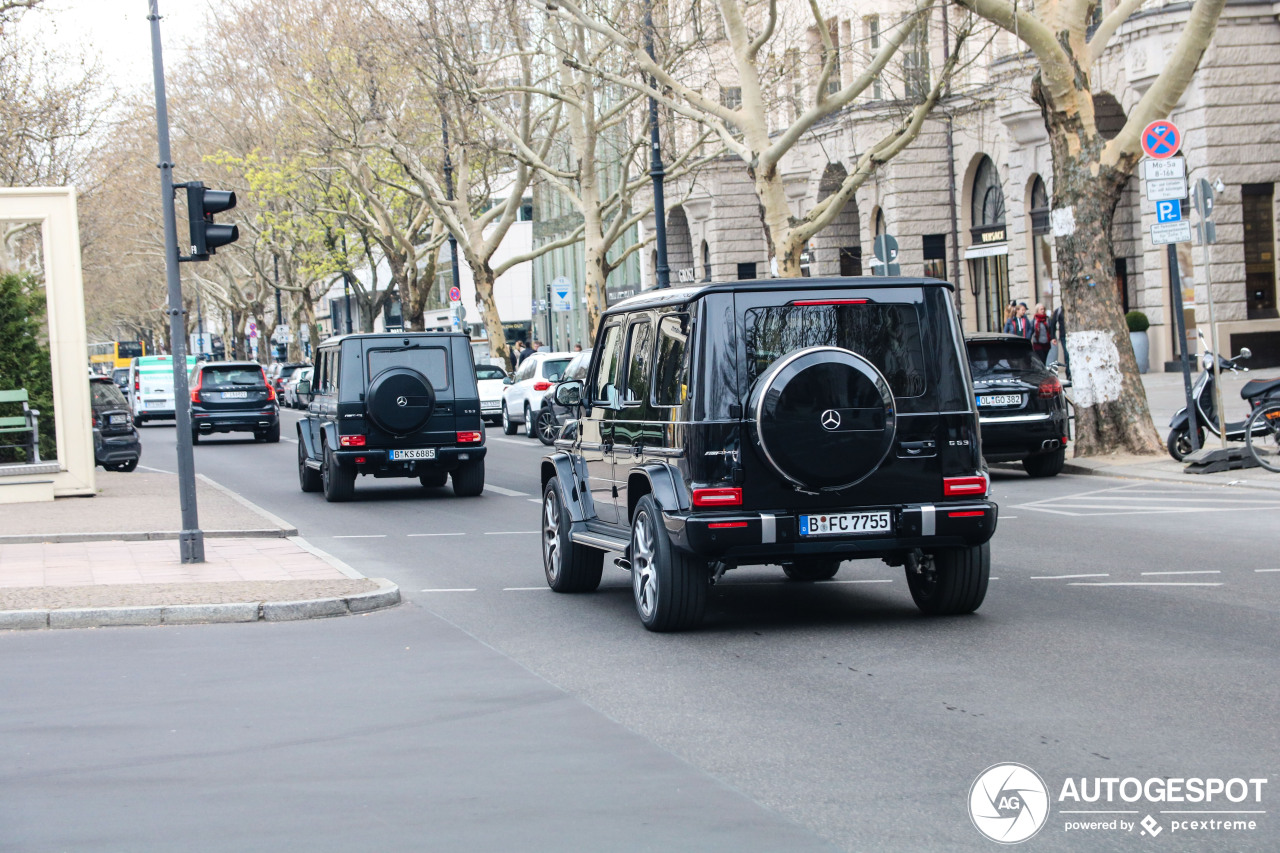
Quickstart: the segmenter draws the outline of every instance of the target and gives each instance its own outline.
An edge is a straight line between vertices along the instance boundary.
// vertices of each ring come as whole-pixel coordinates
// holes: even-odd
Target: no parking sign
[[[1163,159],[1173,156],[1179,150],[1181,143],[1180,132],[1172,122],[1165,120],[1159,120],[1150,123],[1143,131],[1141,137],[1142,149],[1147,156],[1156,159]]]

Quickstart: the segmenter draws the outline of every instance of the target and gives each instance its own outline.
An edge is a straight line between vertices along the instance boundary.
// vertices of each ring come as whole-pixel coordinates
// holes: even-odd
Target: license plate
[[[500,409],[501,407],[501,401],[481,401],[481,410]]]
[[[1013,394],[1011,395],[979,395],[977,398],[977,404],[981,407],[1004,407],[1021,405],[1022,401],[1022,394]]]
[[[107,421],[111,424],[122,424],[126,422],[127,418],[125,415],[110,415]]]
[[[800,515],[800,535],[805,536],[844,535],[892,532],[892,515],[890,511],[875,511],[871,512],[818,515]]]
[[[436,450],[433,448],[425,449],[412,449],[390,450],[390,459],[394,461],[401,460],[436,459]]]
[[[232,391],[228,392],[222,392],[221,396],[223,400],[238,399],[246,399],[248,395],[248,391]]]

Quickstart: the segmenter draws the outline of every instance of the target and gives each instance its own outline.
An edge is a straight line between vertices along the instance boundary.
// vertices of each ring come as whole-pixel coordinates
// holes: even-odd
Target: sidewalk
[[[99,496],[88,498],[65,498],[49,503],[7,505],[0,517],[0,628],[70,627],[176,624],[228,621],[278,621],[365,612],[399,603],[399,589],[388,581],[369,578],[301,539],[292,526],[205,477],[198,480],[199,519],[206,535],[204,564],[182,564],[177,539],[180,517],[176,476],[167,474],[99,472]]]

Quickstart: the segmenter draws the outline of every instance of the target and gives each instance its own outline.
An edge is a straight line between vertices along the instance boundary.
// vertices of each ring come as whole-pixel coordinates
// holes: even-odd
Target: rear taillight
[[[362,435],[344,435],[339,438],[340,445],[344,447],[361,447],[366,446],[366,436]]]
[[[741,506],[742,502],[742,488],[702,488],[693,490],[691,498],[694,507]]]
[[[550,389],[551,385],[550,381],[540,380],[533,385],[533,390],[538,391],[546,391]]]
[[[1062,385],[1057,377],[1051,377],[1040,383],[1038,390],[1040,399],[1049,399],[1058,396],[1062,391]]]
[[[988,479],[984,476],[977,476],[951,477],[944,478],[943,484],[944,488],[944,495],[950,497],[975,496],[986,496],[988,489]]]
[[[861,299],[833,299],[811,300],[799,300],[789,303],[794,306],[832,306],[845,305],[864,304],[868,303],[868,299],[863,298]]]
[[[267,393],[267,401],[270,402],[277,400],[275,389],[273,386],[272,382],[268,381],[265,374],[265,370],[262,370],[262,376],[264,385],[266,385]]]
[[[200,392],[202,387],[203,377],[203,371],[200,371],[197,375],[197,381],[195,387],[191,390],[190,397],[192,403],[201,403]]]
[[[482,441],[483,435],[481,432],[469,431],[460,431],[456,433],[458,443],[476,443]]]

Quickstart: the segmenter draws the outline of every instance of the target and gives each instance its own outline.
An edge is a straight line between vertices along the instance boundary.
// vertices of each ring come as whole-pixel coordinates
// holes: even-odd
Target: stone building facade
[[[896,237],[902,274],[944,277],[955,283],[966,330],[998,330],[1009,299],[1055,307],[1059,299],[1053,241],[1052,166],[1047,135],[1039,109],[1029,98],[1034,61],[1017,51],[1007,34],[997,34],[971,68],[968,84],[937,109],[917,140],[866,183],[836,222],[812,239],[805,258],[811,275],[874,275],[873,240],[879,232]],[[1170,117],[1182,131],[1189,178],[1223,182],[1214,211],[1218,241],[1210,247],[1212,286],[1223,349],[1252,348],[1256,364],[1280,364],[1280,318],[1277,314],[1276,184],[1280,181],[1280,24],[1272,3],[1230,0],[1195,78]],[[768,277],[772,268],[757,199],[742,161],[725,157],[702,172],[693,187],[682,186],[667,196],[685,200],[665,213],[672,281]],[[1166,251],[1147,239],[1156,214],[1135,174],[1120,203],[1114,223],[1115,279],[1096,286],[1116,286],[1126,310],[1144,311],[1151,323],[1151,370],[1160,371],[1174,356],[1170,303],[1184,310],[1190,337],[1207,328],[1207,280],[1203,246],[1182,243],[1176,252],[1184,288],[1181,299],[1171,299]],[[1122,26],[1094,73],[1100,132],[1114,134],[1154,80],[1186,20],[1190,4],[1152,2]],[[868,146],[883,133],[893,105],[861,101],[807,135],[782,164],[788,194],[798,215],[832,191]],[[934,67],[941,65],[942,22],[930,21]],[[651,250],[642,253],[641,281],[652,287],[655,257]],[[851,9],[845,33],[868,21]],[[654,229],[650,218],[640,236]]]

